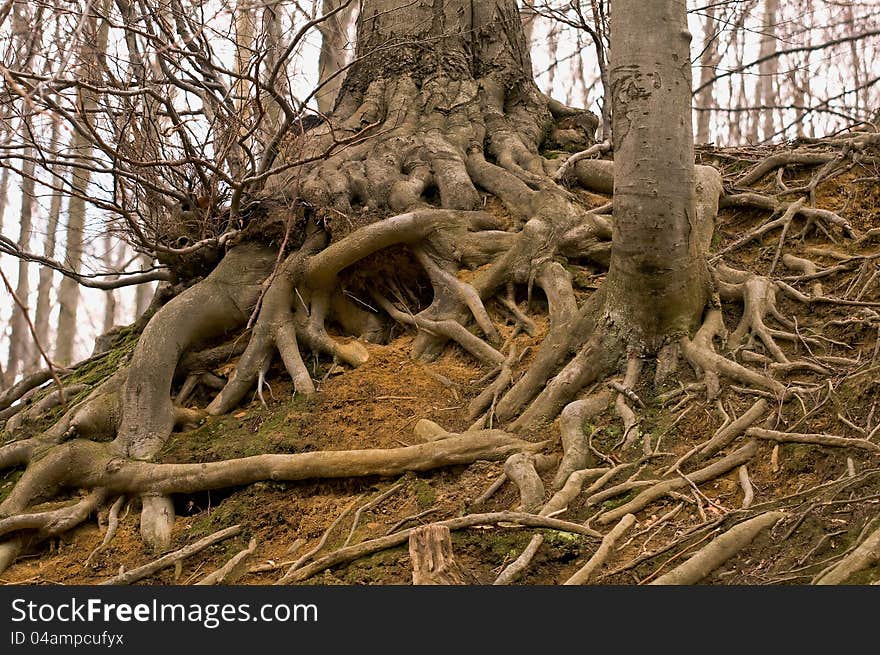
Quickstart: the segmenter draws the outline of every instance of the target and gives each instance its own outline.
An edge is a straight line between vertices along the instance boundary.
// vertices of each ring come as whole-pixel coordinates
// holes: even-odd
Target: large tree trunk
[[[608,317],[625,335],[629,345],[654,353],[671,337],[687,334],[699,321],[707,298],[707,276],[704,254],[709,244],[701,242],[701,228],[696,224],[691,99],[690,37],[683,3],[673,0],[659,0],[648,4],[633,0],[619,0],[612,15],[613,46],[611,57],[614,149],[615,153],[613,250],[606,284]]]

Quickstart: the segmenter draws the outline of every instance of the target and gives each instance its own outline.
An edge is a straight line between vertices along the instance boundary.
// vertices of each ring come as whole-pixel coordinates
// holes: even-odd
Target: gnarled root
[[[714,399],[720,391],[719,375],[723,375],[735,381],[769,391],[781,397],[785,395],[785,387],[777,381],[743,366],[716,353],[713,344],[714,337],[725,333],[720,310],[712,308],[707,312],[702,325],[692,340],[686,336],[681,337],[679,342],[683,353],[688,362],[703,375],[709,399]]]
[[[552,488],[556,491],[561,490],[571,475],[575,472],[592,466],[594,458],[589,448],[587,436],[584,431],[584,423],[604,410],[613,398],[610,390],[602,390],[586,398],[569,403],[563,410],[560,416],[560,427],[564,455],[553,481]]]

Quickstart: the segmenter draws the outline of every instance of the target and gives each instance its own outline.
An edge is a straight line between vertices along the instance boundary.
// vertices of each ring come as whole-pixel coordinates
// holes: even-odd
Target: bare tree
[[[764,139],[770,139],[775,134],[774,121],[774,112],[772,108],[777,106],[779,98],[777,94],[779,86],[778,73],[778,59],[772,56],[776,49],[776,36],[779,7],[779,0],[764,0],[764,15],[760,46],[759,57],[764,60],[760,65],[758,88],[759,106],[763,105],[762,118],[762,133]],[[753,129],[753,137],[757,142],[757,120]]]

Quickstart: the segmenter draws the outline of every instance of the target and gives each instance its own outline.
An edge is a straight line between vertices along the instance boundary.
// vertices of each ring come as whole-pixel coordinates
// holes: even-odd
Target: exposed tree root
[[[849,554],[829,570],[820,576],[813,584],[819,585],[829,585],[844,584],[854,574],[870,566],[880,559],[880,527],[868,535],[856,548],[853,552]]]
[[[685,562],[669,572],[651,582],[652,585],[687,585],[697,583],[747,545],[763,530],[774,525],[786,516],[786,512],[766,512],[746,521],[741,522],[718,537],[698,551]]]
[[[249,543],[248,547],[242,550],[234,556],[219,569],[205,576],[194,584],[197,585],[208,585],[231,584],[236,581],[247,572],[247,566],[248,562],[253,555],[257,547],[257,540],[252,538]]]
[[[755,441],[750,441],[729,455],[704,468],[689,474],[685,477],[660,482],[639,493],[634,499],[619,507],[599,515],[596,520],[603,525],[618,520],[627,513],[635,513],[642,510],[653,501],[666,495],[672,491],[695,484],[699,484],[715,478],[749,461],[754,455],[757,449]]]
[[[503,586],[508,585],[515,581],[528,567],[540,547],[544,541],[544,535],[541,533],[534,535],[527,546],[519,556],[501,572],[493,582],[493,586]]]
[[[734,440],[743,433],[766,413],[768,405],[765,399],[759,399],[739,418],[723,426],[707,441],[695,447],[682,456],[664,472],[665,477],[679,469],[689,460],[694,459],[698,461],[712,457],[723,449]]]
[[[240,524],[224,529],[142,566],[120,574],[100,583],[104,585],[122,585],[131,584],[149,576],[163,569],[174,565],[178,562],[228,538],[236,536],[242,532]]]
[[[574,581],[588,581],[641,510],[682,488],[696,495],[682,499],[706,513],[698,485],[739,467],[748,482],[744,466],[758,450],[754,441],[693,473],[682,470],[719,454],[739,437],[880,451],[871,438],[878,428],[841,415],[841,421],[864,438],[783,432],[755,426],[773,408],[781,419],[785,401],[797,397],[805,406],[820,384],[781,381],[796,370],[822,380],[866,363],[823,349],[832,341],[782,313],[782,300],[874,310],[875,255],[840,255],[829,268],[785,251],[795,222],[805,221],[799,236],[855,234],[847,219],[814,205],[817,184],[839,171],[846,153],[806,149],[772,155],[735,181],[736,195],[724,195],[720,173],[703,165],[687,178],[696,192],[686,208],[687,224],[654,226],[653,241],[668,257],[620,240],[620,225],[638,214],[645,189],[619,188],[614,199],[590,211],[561,181],[609,196],[614,192],[614,161],[588,158],[607,153],[610,144],[593,144],[591,115],[555,104],[501,62],[526,60],[523,42],[500,32],[487,66],[472,71],[472,61],[486,55],[455,41],[446,60],[464,75],[453,84],[439,68],[403,75],[393,57],[351,77],[335,112],[320,126],[277,152],[293,147],[308,165],[265,171],[266,186],[253,201],[288,211],[281,249],[246,241],[231,246],[212,273],[160,307],[146,323],[130,363],[81,400],[41,435],[0,445],[0,468],[28,467],[0,507],[0,571],[34,543],[72,528],[115,497],[104,542],[88,557],[88,564],[112,537],[122,497],[141,496],[141,534],[153,547],[167,549],[174,520],[172,493],[190,493],[260,481],[392,475],[484,460],[505,460],[504,473],[474,504],[484,503],[508,479],[517,486],[522,514],[475,515],[439,522],[451,530],[496,521],[574,530],[569,523],[549,520],[583,496],[587,508],[633,490],[642,491],[625,505],[595,516],[600,525],[620,521]],[[306,364],[310,353],[355,368],[370,358],[364,342],[382,342],[389,320],[415,332],[412,355],[429,362],[453,341],[485,369],[466,411],[471,430],[455,435],[429,420],[416,423],[416,434],[427,443],[399,449],[268,454],[203,464],[162,464],[154,461],[175,427],[191,428],[205,416],[232,412],[254,388],[260,399],[273,358],[278,354],[297,394],[313,394],[320,388]],[[640,479],[649,459],[664,456],[639,427],[657,403],[678,402],[677,412],[702,392],[719,404],[732,381],[761,399],[664,470],[671,480]],[[343,549],[315,560],[337,523],[285,573],[282,582],[301,581],[321,570],[406,541],[413,529],[349,546],[367,503],[358,510]],[[0,416],[9,431],[36,417],[58,400],[49,393],[31,405],[51,375],[44,370],[0,394]],[[709,256],[718,206],[769,210],[769,219]],[[590,440],[598,433],[585,427],[612,405],[624,427],[620,444],[628,448],[642,438],[644,457],[618,466],[623,451],[599,452]],[[823,165],[808,185],[770,196],[745,189],[773,170],[791,165]],[[780,229],[769,271],[736,270],[721,259]],[[545,540],[540,533],[494,582],[505,585],[522,575]],[[552,441],[558,416],[563,454],[546,501],[542,474],[557,459],[535,454]],[[733,551],[719,538],[677,570],[719,565]],[[400,273],[431,283],[422,295],[384,275],[402,251],[410,268]],[[546,333],[530,359],[515,342],[519,333],[540,334],[534,307],[546,308]],[[33,506],[67,488],[89,492],[70,505],[41,512]],[[549,136],[581,151],[561,164],[540,155]],[[228,583],[243,572],[251,547],[205,580]],[[219,392],[204,410],[185,407],[201,385]],[[743,307],[739,323],[728,335],[723,319],[726,302]],[[684,360],[699,380],[665,388]],[[361,47],[387,53],[380,14],[375,34]],[[848,318],[858,327],[880,327],[875,312]],[[614,252],[627,251],[636,264],[624,271],[614,260]],[[535,444],[513,436],[541,431],[547,441]],[[513,324],[512,337],[494,312],[499,304]],[[845,291],[834,276],[860,269]],[[213,370],[231,361],[235,371],[224,381]],[[350,145],[325,157],[329,146],[356,135]],[[494,196],[506,212],[487,206],[485,192]],[[588,268],[589,283],[571,272]],[[580,525],[579,534],[598,536]]]
[[[85,566],[89,566],[93,558],[105,549],[113,539],[118,528],[119,522],[119,513],[126,499],[125,495],[120,495],[111,506],[108,513],[108,522],[106,531],[101,543],[91,552],[85,562]]]
[[[619,539],[636,523],[636,517],[632,514],[625,514],[610,532],[605,535],[599,547],[590,559],[567,580],[562,584],[567,585],[580,585],[587,584],[593,572],[602,566]]]
[[[749,428],[746,432],[746,436],[783,443],[804,443],[815,444],[833,447],[851,447],[875,453],[880,453],[880,445],[866,439],[848,438],[822,434],[810,434],[788,433],[758,428]]]

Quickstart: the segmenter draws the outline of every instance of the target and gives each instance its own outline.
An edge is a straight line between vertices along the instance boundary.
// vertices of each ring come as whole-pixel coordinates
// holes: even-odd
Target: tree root
[[[854,574],[869,567],[880,559],[880,527],[871,533],[850,553],[829,570],[820,575],[812,584],[821,585],[833,585],[844,584]]]
[[[493,586],[503,586],[508,585],[515,581],[527,569],[538,550],[544,541],[544,535],[541,533],[534,535],[527,546],[523,551],[512,563],[505,567],[493,582]]]
[[[822,445],[832,447],[849,447],[880,454],[880,445],[866,439],[837,437],[832,435],[818,434],[787,433],[759,428],[749,428],[746,432],[746,436],[783,443],[804,443]]]
[[[786,393],[785,387],[779,382],[745,367],[716,353],[712,344],[714,336],[725,333],[720,310],[710,309],[707,313],[703,323],[692,340],[684,335],[679,342],[684,356],[694,368],[703,373],[708,399],[714,399],[720,391],[718,376],[723,375],[741,383],[767,390],[783,398]]]
[[[504,471],[508,479],[514,482],[519,489],[521,502],[516,511],[521,511],[531,513],[537,512],[544,504],[545,491],[543,483],[535,468],[534,458],[524,453],[517,453],[508,458],[504,465]]]
[[[253,555],[257,546],[257,540],[252,538],[249,543],[247,548],[240,551],[227,562],[219,569],[207,575],[194,584],[200,586],[209,585],[232,584],[248,572],[247,563]]]
[[[667,476],[677,470],[681,469],[688,460],[694,459],[698,461],[708,459],[722,450],[765,414],[768,407],[766,400],[760,398],[739,418],[719,428],[711,439],[693,448],[677,460],[674,464],[664,471],[663,475]]]
[[[560,414],[560,427],[564,455],[553,481],[552,488],[557,491],[563,487],[574,472],[590,467],[594,462],[594,458],[589,448],[587,436],[584,432],[584,423],[602,412],[610,403],[612,396],[611,392],[607,390],[602,390],[584,399],[569,403]]]
[[[610,510],[599,515],[596,520],[603,525],[616,521],[628,513],[637,513],[654,501],[677,489],[711,480],[749,461],[754,455],[757,449],[757,445],[755,441],[750,441],[729,455],[704,468],[689,474],[685,477],[660,482],[640,493],[632,500],[620,507]]]
[[[651,582],[652,585],[688,585],[697,583],[745,547],[762,531],[774,525],[788,515],[784,512],[772,512],[766,512],[746,521],[741,522],[721,535],[699,550],[685,562],[669,572]]]
[[[562,584],[567,585],[582,585],[587,584],[593,572],[600,568],[604,563],[619,539],[636,523],[636,517],[632,514],[625,514],[615,526],[603,539],[599,547],[590,559],[576,572],[567,580]]]
[[[165,568],[172,566],[186,558],[198,553],[213,545],[231,537],[239,535],[243,529],[239,524],[224,529],[142,566],[120,574],[100,583],[102,585],[127,585],[145,578]]]
[[[337,550],[295,571],[292,576],[280,579],[276,584],[287,584],[301,582],[324,570],[408,542],[410,535],[418,528],[413,528]],[[530,527],[542,527],[596,538],[600,538],[601,534],[579,524],[527,513],[507,512],[473,514],[437,522],[436,524],[445,526],[452,530],[497,523],[514,523]]]
[[[110,543],[113,539],[117,531],[119,523],[119,513],[125,501],[126,497],[122,494],[114,502],[110,508],[108,514],[108,521],[107,528],[101,543],[96,548],[92,550],[85,562],[86,568],[90,565],[94,557],[104,550]]]

